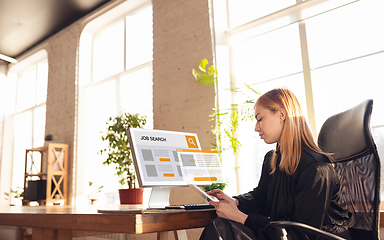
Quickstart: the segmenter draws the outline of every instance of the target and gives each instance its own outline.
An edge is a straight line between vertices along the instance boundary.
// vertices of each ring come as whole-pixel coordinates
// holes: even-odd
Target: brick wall
[[[157,129],[193,132],[197,132],[203,148],[209,149],[214,140],[211,130],[211,126],[214,122],[209,121],[209,116],[212,112],[214,105],[214,88],[211,86],[204,86],[196,82],[191,72],[192,68],[197,67],[201,59],[206,58],[212,64],[212,44],[209,21],[208,0],[197,0],[193,1],[185,0],[180,1],[172,0],[152,0],[153,7],[154,31],[153,90],[154,126]]]
[[[46,134],[52,134],[53,136],[54,142],[61,142],[69,144],[73,142],[74,134],[76,99],[77,59],[77,48],[81,30],[77,25],[73,25],[50,38],[48,48],[47,46],[49,68],[48,77],[47,110],[46,117]]]
[[[69,144],[69,166],[68,179],[72,178],[73,155],[75,132],[77,88],[76,90],[77,72],[77,52],[81,29],[79,24],[75,24],[67,28],[50,38],[46,48],[48,55],[48,62],[49,66],[48,77],[48,89],[46,107],[46,120],[45,135],[50,134],[54,137],[52,142],[61,143]],[[69,181],[69,196],[71,196],[72,190],[72,181]]]

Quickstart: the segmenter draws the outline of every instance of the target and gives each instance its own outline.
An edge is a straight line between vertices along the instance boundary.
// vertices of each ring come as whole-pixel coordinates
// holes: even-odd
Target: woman
[[[323,229],[349,239],[351,238],[345,225],[350,216],[341,198],[337,174],[333,169],[331,157],[323,152],[317,147],[310,130],[302,113],[300,105],[296,97],[289,89],[279,88],[267,92],[258,99],[254,107],[256,123],[255,130],[267,144],[277,143],[277,148],[265,155],[261,176],[258,186],[252,191],[232,198],[217,189],[207,193],[218,198],[219,202],[210,202],[211,205],[215,206],[218,218],[208,225],[202,234],[200,239],[281,239],[277,236],[272,236],[278,232],[270,226],[268,222],[281,220],[299,222]],[[293,229],[288,229],[288,239],[316,239],[316,237]]]

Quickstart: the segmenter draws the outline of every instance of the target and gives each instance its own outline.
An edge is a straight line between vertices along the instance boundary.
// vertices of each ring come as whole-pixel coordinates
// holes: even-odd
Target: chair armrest
[[[306,232],[310,233],[314,233],[323,237],[327,239],[334,240],[347,240],[343,238],[333,234],[326,231],[322,230],[316,228],[302,223],[286,221],[273,221],[269,223],[271,224],[270,225],[282,227],[287,226],[295,228],[298,228]]]

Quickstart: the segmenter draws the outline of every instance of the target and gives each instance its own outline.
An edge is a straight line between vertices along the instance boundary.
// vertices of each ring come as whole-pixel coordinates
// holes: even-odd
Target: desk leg
[[[158,232],[157,235],[157,240],[168,240],[168,232]]]
[[[57,232],[57,240],[72,240],[72,230],[70,230],[58,229]]]
[[[53,229],[33,228],[32,229],[32,240],[72,240],[72,232],[71,230]]]
[[[36,228],[32,228],[32,240],[50,240],[55,239],[55,230],[53,229],[48,229]]]
[[[188,240],[187,233],[186,235],[186,230],[175,230],[174,232],[175,240]]]

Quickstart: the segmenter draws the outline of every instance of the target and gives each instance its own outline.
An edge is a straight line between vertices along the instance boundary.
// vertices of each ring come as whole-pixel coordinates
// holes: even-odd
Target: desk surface
[[[216,217],[216,213],[214,209],[204,210],[166,210],[153,212],[139,213],[129,213],[123,210],[134,208],[136,206],[116,206],[115,209],[122,209],[121,213],[108,214],[102,213],[98,213],[96,208],[91,209],[77,208],[69,206],[42,206],[34,207],[25,206],[21,207],[8,207],[0,208],[0,225],[19,226],[24,227],[58,229],[100,232],[128,233],[137,234],[159,232],[204,227]]]

